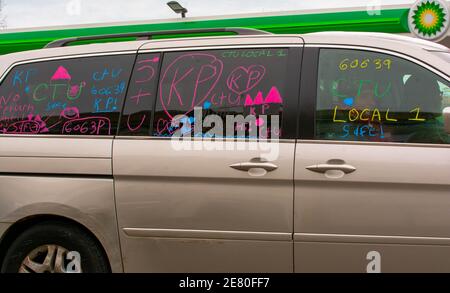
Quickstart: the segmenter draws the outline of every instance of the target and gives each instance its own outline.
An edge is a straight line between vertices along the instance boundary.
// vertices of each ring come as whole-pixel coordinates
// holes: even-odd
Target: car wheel
[[[56,222],[45,222],[36,225],[23,232],[12,244],[9,248],[5,256],[1,269],[1,273],[82,273],[105,273],[110,272],[110,267],[102,249],[94,238],[88,234],[79,227],[71,224]]]

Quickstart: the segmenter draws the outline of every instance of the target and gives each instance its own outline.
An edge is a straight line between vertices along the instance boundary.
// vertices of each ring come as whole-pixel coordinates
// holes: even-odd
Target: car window
[[[13,68],[2,82],[0,88],[0,133],[7,134],[53,134],[76,135],[115,135],[119,117],[126,91],[133,62],[136,55],[119,55],[117,56],[104,56],[36,62],[17,66]]]
[[[266,49],[239,49],[165,53],[162,66],[153,127],[153,136],[171,136],[178,135],[195,137],[242,138],[272,138],[280,136],[284,101],[286,93],[288,72],[288,48],[270,48]]]
[[[126,100],[121,120],[120,134],[137,136],[142,135],[150,135],[151,117],[156,94],[158,79],[159,75],[160,53],[151,53],[149,54],[142,54],[138,56],[134,67]]]
[[[434,73],[410,61],[386,54],[374,52],[355,50],[331,49],[320,49],[315,127],[315,138],[329,140],[392,142],[417,143],[431,143],[442,144],[449,143],[449,136],[444,130],[442,113],[444,108],[450,106],[449,93],[449,82],[443,79]]]

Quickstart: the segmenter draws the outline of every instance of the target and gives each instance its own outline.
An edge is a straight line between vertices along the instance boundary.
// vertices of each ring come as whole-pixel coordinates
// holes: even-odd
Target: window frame
[[[29,59],[14,62],[10,64],[7,68],[0,76],[0,86],[11,72],[18,66],[26,65],[43,62],[59,60],[67,60],[83,58],[98,57],[106,57],[122,55],[129,55],[133,57],[131,63],[132,69],[136,61],[137,50],[126,50],[124,51],[98,52],[85,53],[60,56],[52,56]],[[58,134],[16,134],[10,133],[4,134],[0,134],[0,138],[3,137],[27,137],[50,138],[80,138],[111,139],[116,138],[117,130],[109,135],[101,134],[103,135],[85,135],[87,134],[80,135]],[[122,117],[123,104],[119,114],[117,129],[121,128],[120,127],[120,121]],[[131,71],[127,82],[127,86],[124,101],[126,100],[126,96],[128,92],[128,88],[131,78]]]
[[[166,53],[193,52],[216,50],[243,49],[274,49],[285,48],[289,50],[288,71],[293,73],[288,76],[286,90],[286,102],[283,106],[283,112],[282,127],[283,131],[280,140],[295,139],[297,131],[297,116],[298,103],[300,92],[300,79],[303,50],[304,45],[300,42],[298,45],[292,44],[280,44],[275,43],[271,44],[233,45],[232,46],[220,45],[171,48],[159,49],[151,49],[139,50],[136,55],[137,57],[142,54],[157,53],[161,54],[160,68],[157,77],[158,81],[156,94],[152,101],[153,105],[152,110],[150,130],[150,134],[143,136],[135,136],[119,135],[116,137],[123,139],[171,139],[171,137],[161,137],[150,135],[153,133],[154,119],[154,112],[156,108],[157,99],[160,90],[159,85],[159,81],[161,77],[162,67]],[[243,140],[240,138],[216,138],[216,140]]]
[[[150,123],[149,130],[152,131],[154,115],[154,110],[159,91],[159,85],[160,75],[164,58],[164,53],[160,51],[144,52],[139,52],[137,51],[135,55],[134,61],[132,65],[130,75],[127,86],[125,95],[119,117],[117,130],[114,137],[131,137],[135,138],[144,137],[148,137],[148,135],[142,136],[144,135],[122,135],[121,132],[123,131],[122,126],[122,120],[124,117],[124,113],[126,106],[129,101],[130,87],[135,85],[132,83],[135,72],[136,66],[138,62],[140,56],[148,54],[159,54],[160,59],[157,70],[157,73],[155,73],[156,87],[155,93],[152,98],[151,104]]]
[[[299,132],[297,136],[297,140],[301,140],[332,144],[344,144],[383,145],[402,146],[443,147],[450,148],[449,144],[414,143],[394,142],[349,141],[339,140],[325,140],[315,138],[316,124],[317,90],[317,85],[319,78],[318,74],[320,58],[320,50],[325,49],[346,50],[365,51],[373,53],[379,53],[389,55],[411,62],[416,65],[437,75],[448,82],[450,82],[450,76],[439,70],[431,65],[420,60],[415,57],[400,52],[377,48],[364,46],[346,45],[320,44],[305,44],[304,55],[305,64],[302,69],[302,75],[300,99],[300,104],[298,126]]]

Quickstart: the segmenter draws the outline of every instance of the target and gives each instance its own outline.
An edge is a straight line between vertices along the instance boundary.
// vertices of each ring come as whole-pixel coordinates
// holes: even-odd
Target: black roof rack
[[[266,35],[271,33],[264,31],[255,29],[247,28],[212,28],[208,29],[197,29],[177,30],[146,32],[116,34],[102,35],[90,36],[74,37],[56,40],[49,43],[44,48],[50,48],[63,47],[71,43],[79,41],[99,40],[104,39],[124,38],[131,37],[136,37],[137,40],[148,40],[152,38],[152,36],[161,35],[187,34],[202,33],[225,32],[230,32],[235,33],[238,35]]]

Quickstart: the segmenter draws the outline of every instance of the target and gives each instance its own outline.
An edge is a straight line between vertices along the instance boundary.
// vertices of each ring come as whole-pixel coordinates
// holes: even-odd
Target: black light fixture
[[[174,12],[178,14],[181,13],[183,19],[184,17],[185,19],[185,14],[189,11],[180,4],[176,1],[169,1],[171,2],[167,2],[167,4]]]

